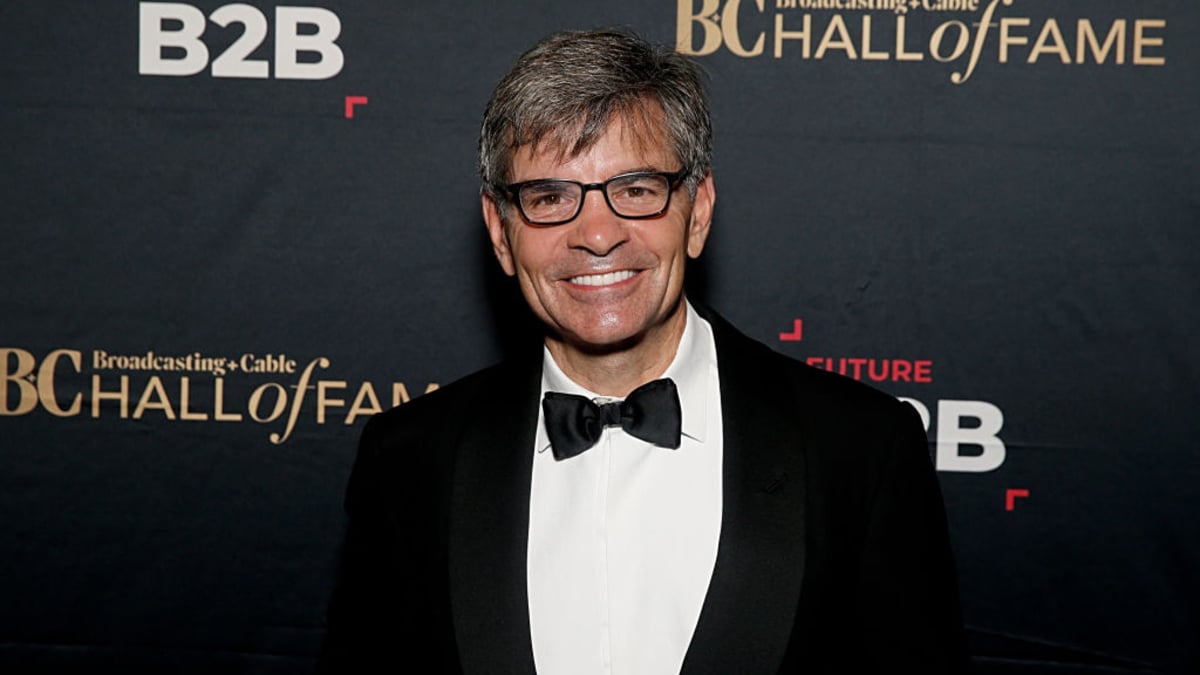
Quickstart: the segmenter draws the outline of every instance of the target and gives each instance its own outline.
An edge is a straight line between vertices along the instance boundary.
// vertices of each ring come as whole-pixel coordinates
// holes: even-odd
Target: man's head
[[[484,113],[479,146],[482,192],[503,205],[507,202],[503,187],[511,182],[511,157],[518,148],[544,145],[564,157],[571,157],[591,147],[615,117],[642,118],[655,109],[660,110],[670,145],[686,174],[685,180],[690,193],[710,170],[712,150],[712,130],[708,104],[698,67],[690,59],[621,31],[604,30],[587,32],[565,32],[548,37],[523,54],[496,87]]]
[[[682,294],[685,259],[700,255],[709,229],[715,195],[710,174],[711,124],[697,68],[684,57],[621,32],[602,31],[553,35],[524,54],[497,87],[486,109],[480,140],[483,211],[497,258],[507,274],[516,275],[527,302],[549,329],[547,344],[554,350],[601,354],[641,348],[657,361],[663,349],[669,361],[683,327]]]

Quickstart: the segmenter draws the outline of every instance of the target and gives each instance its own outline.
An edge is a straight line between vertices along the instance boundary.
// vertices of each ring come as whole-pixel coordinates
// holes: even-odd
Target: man
[[[794,362],[743,336],[716,314],[690,305],[683,293],[685,262],[703,251],[715,204],[709,113],[696,68],[687,59],[618,31],[553,35],[523,55],[496,88],[485,112],[480,141],[483,216],[497,258],[544,327],[544,341],[524,357],[493,367],[372,419],[365,430],[345,498],[349,521],[341,579],[331,601],[322,667],[328,672],[611,673],[761,673],[962,672],[966,659],[944,512],[920,422],[913,408],[856,382]]]

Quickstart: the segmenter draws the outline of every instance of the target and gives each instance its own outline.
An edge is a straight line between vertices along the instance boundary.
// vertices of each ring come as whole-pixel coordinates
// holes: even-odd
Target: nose
[[[594,190],[584,194],[584,203],[578,216],[570,225],[573,229],[569,244],[574,248],[583,249],[598,257],[606,256],[628,240],[627,223],[613,212],[608,205],[602,191]]]

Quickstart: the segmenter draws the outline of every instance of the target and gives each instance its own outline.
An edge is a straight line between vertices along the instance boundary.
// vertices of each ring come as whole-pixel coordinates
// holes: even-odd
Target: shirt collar
[[[661,377],[673,379],[680,397],[682,434],[699,442],[706,441],[708,389],[716,364],[715,345],[710,326],[685,299],[686,318],[685,325],[675,356]],[[590,399],[601,398],[613,400],[590,391],[570,379],[557,364],[548,349],[544,347],[542,385],[539,400],[549,391],[580,395]],[[545,451],[550,445],[545,428],[540,404],[535,447],[539,453]]]

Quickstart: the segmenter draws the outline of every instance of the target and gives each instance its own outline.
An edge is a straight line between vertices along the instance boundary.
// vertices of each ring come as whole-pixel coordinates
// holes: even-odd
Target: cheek
[[[665,232],[654,242],[655,248],[661,260],[674,266],[683,259],[692,255],[694,246],[682,224],[670,232]]]
[[[525,237],[513,241],[512,253],[514,270],[521,286],[527,291],[535,289],[543,283],[546,269],[551,259],[546,253],[544,246],[540,246],[541,242]]]
[[[556,261],[556,252],[563,248],[557,239],[558,233],[553,231],[545,231],[526,228],[512,235],[509,239],[515,266],[520,271],[535,279],[541,276]]]

